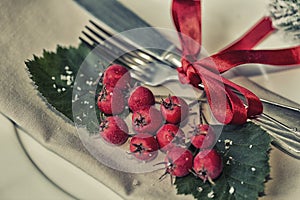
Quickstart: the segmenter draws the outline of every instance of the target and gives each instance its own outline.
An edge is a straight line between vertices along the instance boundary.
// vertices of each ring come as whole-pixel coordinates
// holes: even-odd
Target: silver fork
[[[132,69],[131,72],[132,77],[149,86],[157,86],[172,80],[178,80],[177,71],[173,69],[180,66],[180,60],[178,55],[172,49],[168,50],[161,56],[156,55],[149,51],[143,49],[133,42],[128,40],[127,38],[113,37],[113,33],[92,21],[90,21],[90,27],[86,25],[86,30],[82,31],[83,35],[80,40],[92,49],[96,48],[95,50],[101,54],[111,58],[117,58],[117,61],[126,66]],[[252,120],[255,123],[260,125],[272,136],[274,145],[295,158],[300,159],[300,132],[295,128],[300,124],[295,122],[295,126],[288,126],[274,118],[269,114],[264,113],[257,118]],[[280,112],[284,112],[291,115],[292,122],[300,118],[300,109],[270,101],[265,99],[261,99],[265,106],[271,106],[273,110],[278,109],[273,114]]]
[[[178,74],[176,70],[171,70],[170,66],[174,66],[173,68],[180,66],[180,60],[178,63],[178,59],[171,58],[171,56],[176,57],[180,57],[173,53],[168,53],[168,55],[161,57],[154,55],[151,51],[143,50],[137,44],[131,43],[125,39],[117,37],[112,37],[113,35],[109,29],[101,26],[90,20],[90,26],[85,26],[86,30],[82,32],[83,36],[78,38],[90,48],[107,57],[110,59],[118,58],[117,61],[124,65],[133,70],[130,72],[133,78],[144,83],[145,84],[151,86],[156,86],[161,85],[169,81],[178,80]],[[122,55],[119,57],[116,55]]]

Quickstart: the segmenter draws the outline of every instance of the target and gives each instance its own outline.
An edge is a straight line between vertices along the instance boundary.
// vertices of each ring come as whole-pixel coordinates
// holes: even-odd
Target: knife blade
[[[97,18],[100,22],[105,24],[109,27],[116,33],[134,29],[147,27],[147,30],[142,32],[140,35],[136,34],[131,34],[125,35],[131,40],[138,44],[137,45],[145,47],[146,46],[158,46],[162,49],[167,49],[174,46],[173,44],[163,37],[156,29],[152,27],[146,22],[119,2],[115,0],[73,0],[78,4],[89,12]],[[156,49],[148,49],[156,55],[161,56],[163,51]]]

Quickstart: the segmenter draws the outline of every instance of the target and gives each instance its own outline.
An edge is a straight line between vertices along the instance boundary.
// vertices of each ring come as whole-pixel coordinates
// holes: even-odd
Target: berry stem
[[[204,114],[204,112],[202,116],[204,121],[206,124],[209,124],[207,119]]]
[[[106,118],[105,114],[102,112],[100,114],[100,121],[103,122]]]
[[[170,173],[170,180],[172,186],[174,184],[173,177]]]
[[[202,102],[201,97],[202,99],[206,97],[206,94],[203,92],[198,102],[199,106],[199,113],[200,117],[199,118],[200,124],[204,124],[203,122],[204,120],[205,124],[209,124],[203,112],[203,100]]]
[[[161,104],[161,101],[159,101],[155,100],[155,104]]]
[[[171,95],[165,96],[167,95],[154,95],[155,98],[160,99],[164,99],[169,97]],[[196,100],[197,102],[198,98],[194,97],[196,98],[190,97],[180,96],[176,96],[187,100]]]
[[[159,181],[161,181],[165,178],[167,174],[168,174],[170,173],[166,170],[163,175],[162,174],[159,178]]]
[[[209,175],[207,179],[211,185],[215,186],[216,185],[213,180],[212,180],[210,176]]]
[[[200,102],[204,103],[208,101],[205,99],[200,98],[202,99],[197,99],[188,104],[189,107],[191,107],[199,103]]]
[[[203,118],[202,107],[202,103],[200,100],[198,104],[199,106],[199,120],[200,124],[203,124]]]

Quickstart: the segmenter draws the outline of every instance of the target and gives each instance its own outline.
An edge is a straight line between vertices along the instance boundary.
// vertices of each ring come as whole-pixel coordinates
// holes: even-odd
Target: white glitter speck
[[[136,179],[134,179],[132,183],[133,186],[137,186],[141,183]]]
[[[242,180],[241,182],[242,186],[244,183]]]
[[[227,139],[225,139],[224,141],[225,147],[225,149],[229,149],[230,147],[233,143],[231,140]]]
[[[81,77],[82,77],[85,75],[83,74],[78,75]]]
[[[66,88],[62,88],[62,91],[66,91]]]
[[[233,141],[232,143],[232,140],[227,139],[223,141],[225,142],[223,143],[227,144],[232,145]]]
[[[208,193],[207,196],[209,198],[214,198],[214,191],[212,191]]]
[[[65,70],[69,70],[69,67],[67,66],[65,66]]]
[[[50,78],[53,80],[55,80],[55,77],[53,76]]]
[[[234,187],[231,186],[229,190],[229,194],[233,194],[235,190]]]
[[[86,84],[90,86],[91,86],[93,82],[91,81],[86,81]]]
[[[57,90],[57,92],[61,93],[59,92],[63,91],[59,88]]]
[[[254,145],[249,145],[250,150],[253,146]]]
[[[197,189],[198,192],[202,192],[203,190],[203,188],[199,186]]]
[[[60,79],[63,80],[67,80],[67,76],[65,75],[60,75]]]
[[[66,81],[67,81],[67,85],[71,85],[74,79],[74,77],[69,75],[65,76],[67,75],[60,75],[60,79]]]
[[[93,108],[92,104],[90,107],[91,108]]]
[[[56,88],[56,84],[53,84],[53,88]]]
[[[81,91],[81,88],[79,87],[77,87],[77,90]]]
[[[252,167],[251,170],[251,171],[255,172],[253,171],[256,171],[256,168]]]

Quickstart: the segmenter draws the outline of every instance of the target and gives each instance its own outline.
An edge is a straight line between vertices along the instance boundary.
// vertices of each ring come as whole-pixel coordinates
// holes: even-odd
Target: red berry
[[[166,120],[168,122],[173,124],[177,124],[184,120],[187,116],[189,111],[189,109],[188,105],[182,98],[174,96],[169,96],[169,97],[163,100],[162,101],[160,108],[163,116]]]
[[[171,149],[177,145],[184,145],[185,140],[184,142],[185,135],[181,129],[177,126],[172,124],[166,124],[160,128],[157,132],[157,133],[156,137],[161,150],[164,152],[165,152]]]
[[[223,165],[221,157],[217,152],[217,151],[213,149],[211,150],[207,150],[201,151],[195,156],[194,160],[193,169],[196,175],[204,181],[208,180],[213,183],[212,180],[217,178],[221,173],[223,168]]]
[[[188,175],[193,165],[193,157],[192,153],[188,150],[180,147],[174,147],[168,152],[166,158],[165,157],[166,167],[166,172],[170,174],[171,175],[178,177],[182,177]]]
[[[109,117],[108,117],[100,123],[100,134],[105,141],[111,144],[117,145],[121,145],[125,143],[127,140],[129,136],[128,133],[128,128],[124,120],[117,116],[111,116]]]
[[[120,89],[127,89],[130,81],[130,74],[126,68],[120,65],[115,64],[110,66],[105,70],[103,77],[103,84],[106,85],[113,87],[113,88],[116,87]]]
[[[140,133],[131,138],[130,145],[130,151],[137,159],[145,161],[150,161],[154,159],[157,156],[159,147],[158,148],[158,144],[155,138],[151,135],[147,133]]]
[[[155,104],[155,99],[153,93],[147,88],[142,86],[138,86],[132,91],[130,96],[128,100],[128,105],[129,107],[133,112],[145,108],[149,107]]]
[[[98,108],[104,113],[110,115],[114,115],[122,113],[125,107],[124,94],[117,88],[108,87],[104,86],[99,95],[97,102]]]
[[[145,108],[141,110],[135,111],[132,116],[132,125],[133,129],[137,132],[144,132],[153,133],[157,131],[160,127],[162,125],[163,119],[160,112],[153,106],[147,108]]]
[[[212,127],[206,124],[200,124],[196,126],[192,132],[193,132],[193,136],[191,138],[191,143],[192,143],[194,147],[201,149],[206,149],[212,147],[215,142],[216,137],[214,131]]]

